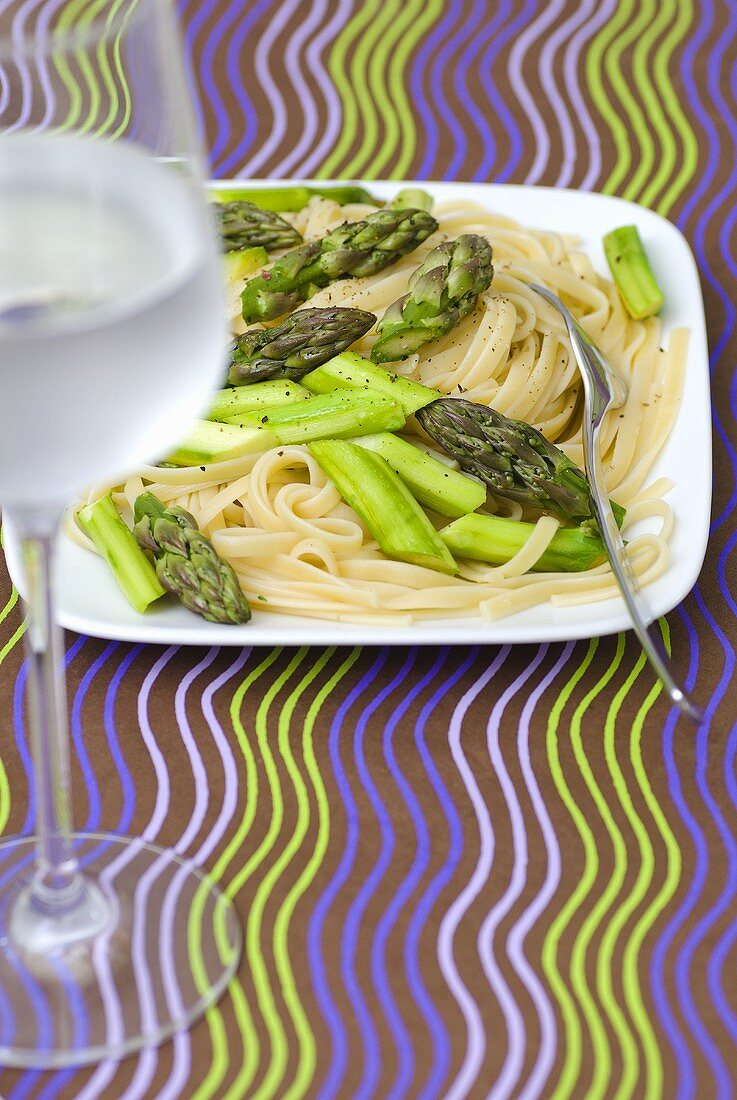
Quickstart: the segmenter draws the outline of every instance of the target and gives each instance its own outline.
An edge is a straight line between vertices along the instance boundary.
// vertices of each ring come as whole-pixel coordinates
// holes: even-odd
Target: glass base
[[[52,1068],[93,1063],[108,1057],[118,1059],[146,1046],[158,1045],[178,1030],[188,1027],[219,999],[234,974],[241,952],[241,929],[232,904],[193,863],[143,841],[100,834],[72,834],[73,847],[83,878],[81,892],[57,915],[37,903],[29,888],[34,874],[35,841],[31,837],[0,843],[0,1065],[24,1068]]]

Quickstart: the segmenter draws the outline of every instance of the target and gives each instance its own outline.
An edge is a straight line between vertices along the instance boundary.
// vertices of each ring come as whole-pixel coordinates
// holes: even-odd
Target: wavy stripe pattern
[[[680,667],[707,706],[707,721],[695,739],[675,724],[631,637],[509,650],[310,650],[233,654],[73,642],[68,652],[75,761],[80,779],[79,820],[161,838],[209,865],[239,906],[247,936],[244,963],[230,994],[193,1033],[131,1062],[53,1075],[0,1073],[0,1092],[10,1097],[289,1097],[590,1097],[731,1096],[737,1065],[734,904],[737,896],[737,725],[733,711],[737,606],[733,566],[737,526],[737,357],[736,313],[737,11],[728,0],[506,2],[391,0],[180,0],[188,66],[215,174],[450,178],[539,183],[599,190],[640,201],[676,221],[694,246],[706,290],[715,396],[715,519],[703,581],[663,626]],[[7,722],[0,752],[0,823],[6,832],[32,826],[22,705],[21,620],[16,594],[0,580],[0,703]],[[65,71],[72,123],[105,130],[114,122],[94,107],[106,87],[123,88],[114,69]],[[174,799],[172,771],[192,777]],[[19,10],[18,29],[39,6],[29,0]],[[95,8],[71,0],[69,18]],[[0,105],[10,91],[0,76]]]

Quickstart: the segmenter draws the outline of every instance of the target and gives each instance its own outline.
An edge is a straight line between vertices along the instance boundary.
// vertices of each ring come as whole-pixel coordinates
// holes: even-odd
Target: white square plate
[[[708,357],[702,297],[696,265],[686,240],[672,224],[645,208],[620,199],[592,193],[538,187],[432,182],[426,185],[438,201],[462,195],[523,223],[577,235],[599,271],[607,272],[601,241],[604,233],[620,225],[637,224],[666,299],[662,315],[665,331],[684,325],[691,329],[683,402],[674,429],[651,475],[668,477],[676,483],[668,498],[676,516],[669,569],[645,590],[648,602],[656,616],[672,610],[694,586],[703,562],[708,537],[711,494],[711,424]],[[424,621],[410,626],[372,626],[314,620],[304,617],[255,611],[247,627],[213,625],[174,605],[158,606],[142,617],[129,607],[100,559],[62,537],[59,549],[58,618],[63,626],[91,636],[164,644],[291,645],[529,643],[595,637],[630,628],[624,603],[618,598],[573,608],[534,607],[493,623],[478,618]],[[6,548],[8,569],[22,593],[23,585],[16,544],[10,532]],[[389,198],[404,184],[373,181],[364,184],[375,194]]]

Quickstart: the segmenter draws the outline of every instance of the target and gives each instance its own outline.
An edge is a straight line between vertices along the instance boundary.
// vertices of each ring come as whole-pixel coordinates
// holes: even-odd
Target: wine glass
[[[39,0],[0,0],[0,505],[22,547],[28,603],[26,640],[37,837],[8,840],[0,848],[0,1064],[28,1067],[62,1066],[118,1057],[162,1040],[201,1015],[225,989],[240,955],[241,933],[232,906],[195,863],[140,839],[72,833],[62,639],[53,619],[52,547],[64,507],[84,483],[120,476],[137,461],[165,456],[204,404],[221,375],[226,342],[218,255],[202,186],[200,157],[175,20],[168,0]]]

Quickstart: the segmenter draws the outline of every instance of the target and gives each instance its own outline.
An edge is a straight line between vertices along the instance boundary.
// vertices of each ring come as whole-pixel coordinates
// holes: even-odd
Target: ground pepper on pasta
[[[527,287],[539,281],[564,298],[584,329],[620,371],[630,388],[625,406],[607,417],[602,433],[605,478],[610,496],[627,509],[624,535],[644,519],[649,532],[630,539],[628,550],[634,571],[644,586],[667,569],[673,516],[665,498],[671,483],[662,478],[650,483],[651,469],[676,420],[682,393],[688,331],[675,329],[664,347],[658,318],[635,322],[627,314],[614,284],[598,274],[573,239],[545,230],[528,229],[473,202],[455,200],[435,206],[439,230],[407,256],[375,277],[338,281],[309,299],[308,307],[347,306],[381,314],[405,292],[410,274],[440,241],[464,234],[483,234],[493,246],[494,276],[490,289],[481,295],[476,309],[448,334],[392,368],[445,394],[491,406],[507,416],[533,424],[582,468],[580,378],[563,323],[557,311]],[[607,563],[581,573],[528,573],[554,537],[559,522],[549,516],[538,518],[531,539],[508,564],[496,567],[460,559],[457,577],[386,558],[305,446],[292,445],[200,468],[139,467],[124,483],[112,487],[114,500],[128,521],[137,495],[145,489],[188,510],[233,569],[254,610],[374,624],[464,616],[496,619],[539,604],[568,605],[613,598],[619,591]],[[321,236],[345,221],[365,217],[373,206],[340,206],[327,199],[313,199],[305,209],[288,217],[307,241]],[[488,497],[486,511],[529,520],[518,505]],[[374,328],[351,349],[367,357],[377,336]],[[403,434],[432,450],[412,417]],[[230,304],[233,333],[244,332],[236,294]],[[74,541],[91,546],[72,520],[65,528]],[[92,486],[85,500],[95,499],[111,486]],[[429,514],[438,528],[448,521]]]

